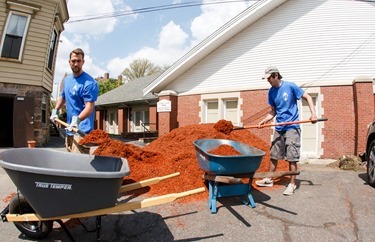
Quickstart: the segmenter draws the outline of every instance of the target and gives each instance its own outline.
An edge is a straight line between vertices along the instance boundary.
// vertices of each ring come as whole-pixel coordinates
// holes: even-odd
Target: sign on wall
[[[171,112],[171,101],[163,99],[164,100],[162,100],[158,102],[157,103],[157,112]]]

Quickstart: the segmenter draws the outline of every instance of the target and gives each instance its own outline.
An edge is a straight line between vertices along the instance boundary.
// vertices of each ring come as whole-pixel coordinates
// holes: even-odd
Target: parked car
[[[375,187],[375,121],[374,121],[369,125],[367,133],[366,153],[365,157],[367,162],[367,170],[368,184],[373,187]]]

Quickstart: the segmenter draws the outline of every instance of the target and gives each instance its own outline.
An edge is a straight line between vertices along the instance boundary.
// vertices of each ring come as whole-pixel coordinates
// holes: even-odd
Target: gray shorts
[[[270,151],[270,155],[271,159],[278,160],[284,160],[291,162],[298,162],[300,157],[300,140],[301,134],[300,129],[289,129],[291,130],[283,131],[275,131],[274,134],[274,139],[272,143]]]

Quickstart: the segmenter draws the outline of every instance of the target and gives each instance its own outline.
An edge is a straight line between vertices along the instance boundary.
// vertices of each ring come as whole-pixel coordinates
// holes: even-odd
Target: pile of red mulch
[[[117,156],[127,158],[130,168],[130,175],[124,179],[124,184],[170,174],[176,172],[180,172],[179,176],[162,181],[145,189],[138,189],[135,193],[146,193],[149,195],[160,195],[181,192],[205,186],[202,177],[204,173],[200,168],[197,160],[195,148],[193,142],[198,139],[228,139],[238,141],[262,150],[266,152],[259,167],[258,172],[262,172],[269,171],[269,145],[247,130],[236,130],[232,131],[228,134],[218,131],[218,127],[214,128],[214,124],[195,124],[175,129],[159,138],[143,148],[116,140],[109,139],[107,142],[96,142],[95,134],[102,140],[104,131],[96,130],[85,137],[82,142],[98,143],[99,147],[95,150],[94,155]],[[183,201],[188,201],[200,199],[207,199],[207,189],[206,192],[184,198]],[[278,170],[284,171],[289,169],[287,162],[279,162]]]
[[[223,120],[219,120],[214,126],[215,129],[219,132],[221,132],[227,135],[231,135],[230,134],[233,130],[234,127],[231,121],[229,121],[222,119]]]
[[[238,151],[233,147],[229,145],[223,144],[214,149],[207,151],[207,153],[215,155],[224,156],[238,156],[242,155],[242,153]]]

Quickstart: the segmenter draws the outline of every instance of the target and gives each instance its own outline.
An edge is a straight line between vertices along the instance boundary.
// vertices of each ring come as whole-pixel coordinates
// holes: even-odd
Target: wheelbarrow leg
[[[210,195],[210,199],[209,199],[211,211],[212,214],[216,214],[217,212],[217,205],[218,187],[218,182],[214,182],[210,181],[210,192],[209,190]]]
[[[97,241],[100,241],[101,225],[101,216],[97,216],[96,219],[96,223],[97,237]]]
[[[72,242],[75,242],[75,240],[70,232],[61,219],[57,220],[55,220],[60,226],[68,237]]]
[[[89,230],[88,228],[79,218],[77,219],[83,227],[87,232],[92,232],[96,231],[97,239],[97,241],[99,241],[102,239],[100,238],[101,232],[101,217],[103,216],[96,216],[96,224],[95,229],[93,229]]]
[[[247,195],[247,197],[249,201],[247,205],[252,207],[253,208],[257,207],[256,206],[255,202],[252,195],[251,196],[250,191]]]
[[[210,210],[212,207],[212,201],[213,187],[213,183],[212,181],[208,181],[209,187],[209,195],[208,204]]]
[[[256,207],[255,202],[251,193],[250,193],[252,189],[252,183],[254,176],[255,173],[251,173],[249,177],[249,180],[248,187],[249,185],[247,197],[249,202],[248,206],[249,205],[253,208],[255,208]]]
[[[247,190],[247,194],[243,194],[241,197],[241,199],[244,204],[253,208],[257,207],[256,206],[255,202],[251,193],[253,177],[254,177],[254,173],[250,173],[252,174],[249,174],[249,183],[247,184],[248,188]]]

